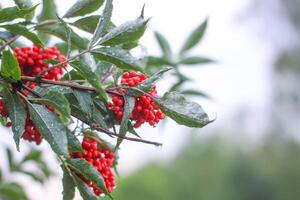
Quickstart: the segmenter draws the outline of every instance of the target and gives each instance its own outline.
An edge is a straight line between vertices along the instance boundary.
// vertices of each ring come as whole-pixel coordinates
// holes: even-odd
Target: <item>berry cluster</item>
[[[14,49],[14,54],[18,61],[21,72],[22,75],[35,77],[41,72],[45,70],[50,67],[49,63],[48,63],[43,60],[55,60],[58,62],[63,62],[67,59],[55,48],[57,47],[52,47],[43,49],[36,45],[32,47],[24,47],[18,48],[18,47]],[[27,110],[27,115],[26,119],[25,130],[22,136],[26,140],[40,144],[42,140],[41,134],[36,128]],[[63,74],[63,67],[66,67],[67,64],[64,65],[56,67],[42,74],[41,73],[41,77],[46,79],[53,80],[60,80]],[[8,116],[3,105],[3,100],[0,100],[0,114],[4,117]],[[32,89],[39,85],[35,82],[26,82],[24,83]],[[27,89],[22,91],[27,95],[30,93]],[[52,111],[55,110],[51,107],[46,107]]]
[[[150,98],[157,95],[156,87],[154,84],[150,92],[139,97],[135,97],[135,105],[133,110],[130,116],[130,119],[135,122],[134,127],[136,128],[140,127],[143,123],[148,122],[152,126],[156,125],[160,120],[164,119],[164,115],[161,111],[155,104],[155,102]],[[124,86],[134,87],[138,85],[142,82],[147,79],[146,75],[142,73],[138,74],[134,71],[130,72],[124,72],[121,81],[121,85]],[[112,94],[112,102],[108,102],[108,108],[116,114],[118,121],[121,121],[123,115],[124,105],[124,97]]]
[[[4,103],[2,98],[0,101],[0,113],[2,117],[7,118],[8,116],[8,114],[4,106]],[[7,127],[11,127],[11,122],[7,122],[5,126]]]
[[[114,153],[106,149],[103,149],[100,144],[97,143],[96,139],[92,139],[87,137],[84,137],[82,144],[83,152],[74,152],[70,153],[71,157],[74,158],[84,159],[96,168],[99,173],[101,174],[104,179],[107,190],[110,192],[116,187],[115,180],[115,176],[112,170],[112,169],[114,162],[115,157]],[[81,174],[77,174],[87,185],[93,189],[94,193],[98,196],[104,193],[102,190],[96,186],[96,184],[82,176]]]

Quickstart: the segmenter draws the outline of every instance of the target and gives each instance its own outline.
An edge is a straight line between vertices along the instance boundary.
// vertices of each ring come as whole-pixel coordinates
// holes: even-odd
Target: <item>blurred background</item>
[[[180,200],[184,199],[193,200],[296,200],[300,198],[300,146],[299,142],[300,106],[300,91],[298,87],[300,82],[300,0],[228,0],[224,1],[212,0],[189,0],[181,1],[163,0],[133,0],[129,1],[115,0],[113,17],[113,21],[117,24],[136,18],[144,3],[146,4],[146,16],[152,17],[148,30],[142,41],[142,53],[157,56],[162,54],[153,34],[157,30],[168,39],[174,52],[178,51],[190,32],[209,16],[209,22],[206,34],[200,45],[191,52],[192,54],[208,56],[217,62],[204,65],[181,66],[180,71],[195,81],[187,82],[183,87],[204,91],[210,98],[192,96],[188,97],[200,103],[212,118],[218,118],[215,122],[202,129],[187,129],[168,120],[155,129],[145,126],[138,131],[145,138],[165,143],[162,148],[126,142],[121,146],[119,167],[120,177],[114,195],[116,200]],[[20,182],[32,200],[48,200],[61,199],[61,177],[59,165],[51,154],[47,145],[43,143],[38,149],[43,151],[47,166],[55,173],[41,185],[22,175],[10,174],[6,168],[7,160],[2,155],[0,165],[7,179]],[[14,145],[6,129],[1,129],[2,135],[0,141],[2,146],[8,146],[14,149]],[[63,14],[75,1],[70,0],[56,1],[58,13]],[[162,80],[157,86],[161,94],[177,81],[171,78]],[[2,6],[12,5],[11,0],[0,0]],[[29,149],[28,145],[23,144],[20,148]],[[15,153],[16,159],[24,155]],[[7,152],[1,150],[3,155]]]

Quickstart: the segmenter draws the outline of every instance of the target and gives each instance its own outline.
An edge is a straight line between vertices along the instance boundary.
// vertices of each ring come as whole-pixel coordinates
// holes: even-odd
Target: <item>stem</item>
[[[40,72],[38,72],[40,73],[36,76],[39,77],[43,74],[50,71],[55,68],[62,65],[67,63],[86,53],[90,51],[87,50],[85,50],[72,57],[62,62],[56,64]]]
[[[0,51],[4,49],[4,48],[12,43],[17,39],[18,39],[19,35],[17,35],[13,37],[6,42],[2,45],[0,47]]]

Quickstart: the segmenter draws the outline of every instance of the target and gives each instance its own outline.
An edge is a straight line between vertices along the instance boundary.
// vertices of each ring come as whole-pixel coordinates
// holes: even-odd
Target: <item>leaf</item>
[[[0,26],[2,27],[9,31],[15,35],[21,35],[33,42],[35,44],[37,44],[43,47],[43,44],[39,37],[33,32],[29,30],[24,26],[19,24],[12,24],[10,25],[4,25]]]
[[[151,91],[153,84],[160,79],[163,74],[172,69],[174,68],[171,67],[166,67],[154,74],[146,80],[139,84],[138,87],[140,89],[146,92],[147,92]]]
[[[80,29],[93,34],[94,33],[97,26],[97,24],[101,16],[99,15],[94,15],[90,16],[84,17],[78,20],[71,24],[74,26]],[[115,28],[115,25],[110,21],[106,30],[103,34],[105,34],[112,29]]]
[[[108,127],[103,116],[100,111],[95,107],[97,106],[93,106],[92,111],[92,119],[94,123],[98,124],[102,127],[106,129],[108,129]]]
[[[185,42],[182,47],[180,51],[180,54],[182,54],[191,49],[199,43],[203,37],[208,23],[208,19],[207,19],[190,34]]]
[[[92,111],[92,99],[90,93],[86,91],[77,90],[73,89],[73,93],[77,100],[78,101],[80,110],[82,110],[88,118],[89,119],[91,119]]]
[[[158,67],[166,65],[169,66],[173,66],[173,64],[165,58],[161,57],[150,56],[146,58],[147,62],[147,66],[153,66]]]
[[[170,58],[170,57],[172,54],[170,45],[166,38],[160,33],[159,32],[155,32],[155,37],[157,41],[158,42],[161,49],[165,58]]]
[[[100,83],[100,79],[99,78],[92,70],[87,63],[82,60],[78,60],[70,62],[70,65],[80,73],[92,86],[96,88],[97,91],[103,99],[107,100],[107,95],[105,91]]]
[[[29,199],[26,194],[22,187],[19,184],[15,183],[3,183],[1,184],[0,185],[0,197],[2,197],[9,200],[27,200]]]
[[[31,0],[14,0],[14,1],[16,4],[20,9],[24,9],[32,7],[33,5]],[[26,20],[31,21],[34,16],[34,12],[31,13],[25,16]]]
[[[63,170],[63,177],[62,181],[63,187],[63,193],[62,191],[63,196],[63,200],[73,200],[75,195],[75,184],[73,179],[69,173],[69,172],[62,164],[61,166]]]
[[[19,147],[20,139],[24,132],[24,130],[26,119],[26,113],[25,109],[22,104],[17,94],[13,94],[6,88],[5,87],[2,91],[3,97],[4,95],[4,100],[5,108],[7,109],[12,125],[12,130],[14,134],[14,140],[16,144],[17,149],[19,152]]]
[[[186,100],[184,96],[176,92],[167,92],[164,96],[164,97],[158,100],[158,105],[162,111],[164,113],[175,121],[179,124],[184,125],[190,127],[195,127],[200,128],[210,123],[211,122],[208,117],[208,116],[202,108],[201,106],[194,102],[190,102]]]
[[[127,51],[124,50],[120,48],[114,47],[101,47],[103,48],[99,48],[92,51],[92,53],[96,59],[98,59],[102,61],[105,61],[116,65],[118,68],[126,70],[137,70],[141,71],[141,68],[143,64],[135,58]]]
[[[55,1],[53,0],[42,0],[42,10],[40,14],[37,18],[38,22],[41,22],[49,20],[55,20],[57,19],[56,8]],[[48,35],[42,32],[38,32],[38,35],[44,43],[48,43],[50,38],[50,35]]]
[[[130,42],[134,42],[138,41],[140,37],[144,34],[148,20],[144,20],[143,18],[137,18],[136,20],[127,22],[113,29],[105,35],[101,39],[98,44],[112,46]]]
[[[113,7],[113,0],[106,0],[105,9],[104,7],[103,13],[99,19],[98,23],[92,38],[90,43],[89,45],[89,49],[93,47],[96,44],[100,37],[102,37],[105,33],[109,25],[109,23],[111,19]]]
[[[119,134],[121,136],[125,136],[128,130],[128,124],[130,116],[130,115],[132,112],[135,104],[135,100],[134,97],[133,97],[126,95],[124,97],[124,108],[123,115],[120,127]],[[116,147],[115,149],[117,149],[120,145],[124,138],[118,137]]]
[[[67,159],[66,161],[71,167],[71,168],[75,169],[75,170],[86,178],[90,180],[97,185],[97,187],[101,188],[102,191],[109,196],[110,196],[106,188],[104,180],[102,176],[97,170],[96,168],[86,161],[82,159]]]
[[[34,11],[35,9],[38,5],[35,5],[35,6],[29,8],[21,9],[17,8],[19,7],[12,7],[1,9],[0,10],[0,23],[5,22],[10,22],[14,20],[15,19],[19,18],[23,18],[27,15]]]
[[[22,163],[24,163],[28,161],[36,161],[41,160],[42,153],[40,152],[42,151],[34,150],[33,149],[25,156],[24,157],[21,162]]]
[[[13,33],[12,35],[9,31],[0,31],[0,39],[5,41],[10,39],[13,37]]]
[[[71,49],[71,36],[72,30],[64,20],[60,18],[58,18],[63,26],[64,26],[66,35],[67,49],[66,56],[68,59]]]
[[[18,61],[11,52],[10,50],[5,50],[7,51],[2,51],[2,58],[1,69],[1,73],[4,78],[11,78],[16,81],[19,80],[20,80],[21,72],[20,70]]]
[[[83,199],[84,200],[99,200],[87,185],[79,178],[74,174],[72,173],[74,178],[75,184],[76,184],[81,196]]]
[[[78,16],[82,16],[88,14],[97,10],[100,8],[104,1],[105,0],[78,0],[66,13],[63,18],[69,18]]]
[[[181,60],[180,61],[178,64],[194,65],[203,64],[209,63],[213,63],[215,61],[209,58],[196,56],[192,56],[194,57],[190,57],[184,58]]]
[[[11,150],[8,148],[4,149],[6,150],[6,156],[8,161],[9,167],[10,172],[12,172],[16,171],[17,168],[15,163],[13,159],[13,155]]]
[[[68,155],[68,149],[66,131],[66,127],[63,125],[55,114],[47,109],[43,106],[34,104],[29,104],[28,106],[30,115],[35,125],[40,132],[43,138],[45,138],[52,148],[55,153],[61,155]]]
[[[81,152],[83,151],[81,145],[80,141],[78,139],[71,131],[67,131],[68,146],[69,152]]]
[[[61,93],[57,91],[49,89],[50,90],[46,90],[46,94],[45,92],[42,97],[43,98],[35,99],[35,101],[49,106],[54,106],[55,108],[55,112],[57,112],[59,113],[59,117],[63,124],[65,125],[69,125],[71,122],[71,112],[70,105],[68,101],[65,96]]]
[[[209,99],[212,99],[211,96],[210,96],[207,94],[201,91],[195,90],[186,90],[179,92],[184,95],[194,96],[198,96]]]
[[[53,35],[67,42],[68,40],[68,34],[66,34],[65,29],[65,27],[61,24],[55,24],[53,25],[45,25],[37,26],[36,29],[37,30],[44,33],[48,34]],[[80,49],[86,49],[88,42],[89,41],[85,38],[83,38],[77,34],[71,29],[70,31],[71,43],[74,47],[75,46]]]
[[[62,81],[69,80],[69,75],[71,79],[72,80],[85,80],[85,79],[80,73],[75,70],[71,70],[70,72],[65,74],[61,79]]]

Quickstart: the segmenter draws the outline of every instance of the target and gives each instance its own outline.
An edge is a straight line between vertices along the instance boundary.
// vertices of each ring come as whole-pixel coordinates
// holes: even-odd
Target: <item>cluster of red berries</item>
[[[14,49],[14,54],[18,61],[21,72],[22,75],[35,77],[41,72],[45,70],[50,67],[49,63],[48,63],[43,60],[54,60],[58,62],[63,62],[67,59],[55,48],[57,47],[52,47],[43,49],[36,45],[32,47],[24,47],[18,48],[18,47]],[[41,144],[42,138],[40,132],[36,128],[27,110],[25,130],[22,136],[24,139],[37,144]],[[41,73],[41,77],[46,79],[53,80],[60,80],[63,74],[63,67],[68,66],[65,63],[64,65],[56,67],[42,74]],[[4,117],[8,117],[3,104],[3,100],[0,100],[0,114]],[[32,89],[39,85],[35,82],[26,82],[24,83]],[[30,94],[28,90],[23,90],[26,95]],[[52,111],[55,109],[51,107],[46,107]]]
[[[0,112],[1,116],[7,118],[8,116],[8,114],[5,108],[3,99],[1,99],[0,102]],[[11,122],[6,122],[5,126],[7,127],[11,127]]]
[[[136,128],[140,127],[143,123],[148,122],[152,127],[165,117],[161,110],[156,106],[154,101],[152,100],[151,96],[156,96],[157,94],[156,87],[157,86],[153,85],[150,92],[139,97],[135,97],[135,105],[133,110],[130,116],[130,119],[135,122],[134,127]],[[130,72],[124,72],[121,81],[121,85],[124,86],[134,87],[138,85],[147,79],[146,75],[142,73],[138,74],[134,71]],[[115,94],[112,94],[112,102],[108,102],[108,108],[116,114],[118,121],[121,121],[123,115],[124,105],[124,98]]]
[[[96,139],[88,138],[89,137],[84,137],[82,144],[83,152],[74,152],[70,153],[71,157],[74,158],[84,159],[97,169],[97,171],[101,174],[104,179],[107,190],[107,191],[111,193],[113,189],[115,189],[116,185],[115,180],[115,176],[112,170],[112,169],[114,162],[115,157],[114,152],[102,148],[100,144],[98,144]],[[94,193],[98,196],[104,193],[103,192],[100,188],[98,188],[96,184],[84,177],[80,174],[77,174],[87,185],[93,189]]]

